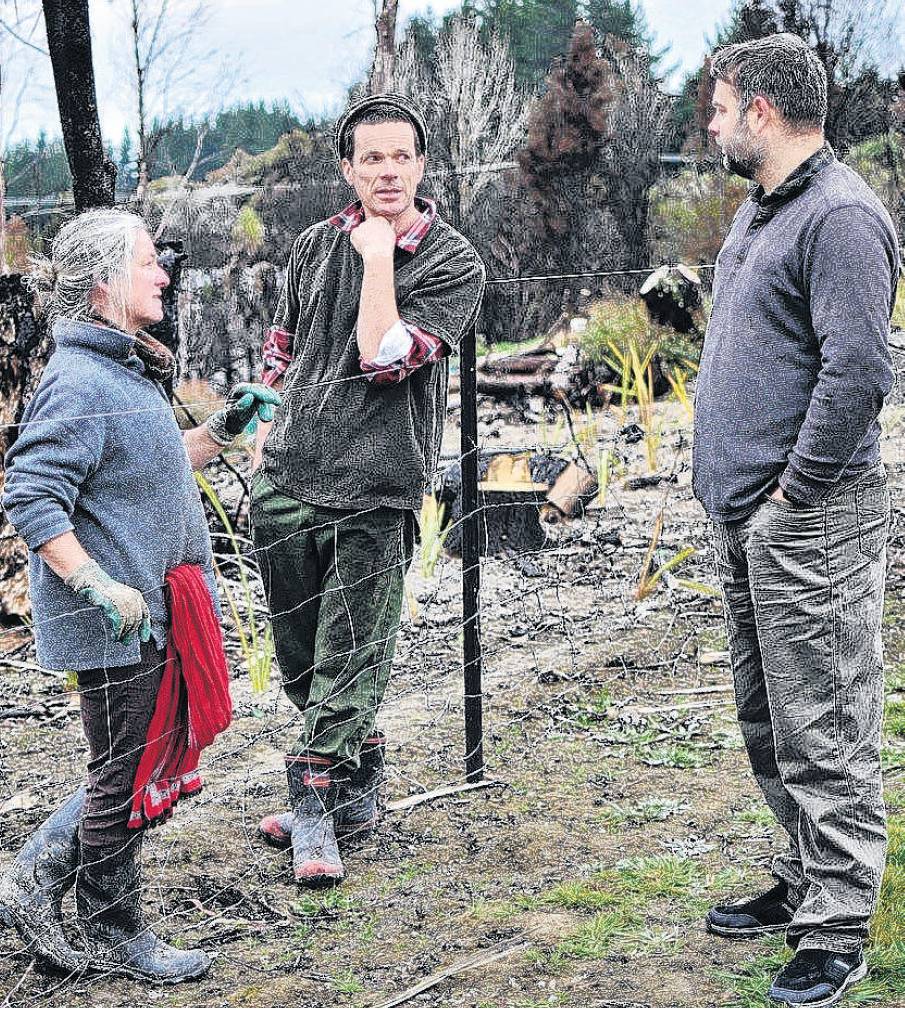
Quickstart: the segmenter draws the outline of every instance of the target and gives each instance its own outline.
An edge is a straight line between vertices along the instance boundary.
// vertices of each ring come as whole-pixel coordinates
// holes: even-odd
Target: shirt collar
[[[396,237],[396,247],[411,253],[415,252],[437,216],[436,202],[427,198],[416,196],[414,202],[416,208],[419,212],[419,216],[407,231]],[[328,219],[329,223],[347,235],[365,219],[361,201],[355,201],[341,211]]]
[[[800,194],[821,170],[836,160],[834,152],[829,143],[825,142],[823,147],[804,161],[778,186],[767,195],[760,184],[753,185],[749,191],[749,195],[753,202],[763,206],[779,205]]]

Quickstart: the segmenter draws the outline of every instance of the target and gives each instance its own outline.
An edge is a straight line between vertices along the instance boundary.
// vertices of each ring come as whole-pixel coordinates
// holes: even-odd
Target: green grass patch
[[[571,716],[574,722],[582,728],[590,728],[607,719],[609,711],[614,703],[611,693],[606,687],[592,694],[589,703],[571,711]]]
[[[734,814],[733,818],[736,822],[744,824],[750,824],[762,828],[773,827],[776,823],[775,817],[769,808],[762,804],[756,804],[749,807]]]
[[[884,729],[887,734],[905,738],[905,701],[887,701],[885,710]]]
[[[651,746],[639,748],[637,755],[639,760],[649,766],[661,766],[679,769],[690,769],[703,767],[711,763],[712,757],[711,753],[694,746],[679,743],[662,746]]]
[[[320,892],[301,893],[298,899],[290,903],[290,909],[297,917],[304,918],[334,917],[340,912],[345,912],[351,910],[355,907],[355,901],[353,897],[338,889],[333,889]]]
[[[652,797],[640,801],[630,806],[624,807],[614,803],[601,813],[601,820],[608,826],[642,825],[653,822],[663,822],[673,816],[690,809],[688,802],[657,797]]]
[[[886,671],[885,680],[885,688],[887,694],[900,693],[905,693],[905,663],[898,663]]]
[[[897,814],[905,813],[905,787],[898,787],[885,789],[884,797],[888,812],[891,816]]]
[[[347,969],[334,975],[332,983],[334,989],[338,994],[349,995],[358,994],[365,991],[365,987],[351,969]]]
[[[756,948],[766,951],[757,953],[739,972],[716,971],[716,977],[727,987],[731,994],[729,1004],[733,1006],[768,1006],[772,1004],[767,999],[767,992],[774,977],[792,955],[781,936],[768,936],[761,940]]]
[[[566,960],[575,960],[600,959],[608,956],[616,940],[624,940],[642,924],[642,918],[624,907],[617,910],[597,912],[592,919],[554,947],[550,959],[554,964]]]
[[[898,737],[892,736],[889,743],[881,748],[880,755],[881,763],[881,767],[884,774],[888,774],[892,771],[900,771],[905,765],[905,747],[898,741]]]

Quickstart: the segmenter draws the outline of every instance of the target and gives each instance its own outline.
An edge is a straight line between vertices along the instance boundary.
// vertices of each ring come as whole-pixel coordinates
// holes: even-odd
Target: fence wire
[[[563,740],[564,755],[576,733],[582,745],[643,754],[653,767],[678,743],[702,746],[700,716],[615,722],[607,715],[610,689],[639,691],[646,676],[667,687],[680,677],[709,682],[700,642],[721,640],[722,624],[703,517],[691,503],[689,485],[691,418],[680,403],[657,403],[647,430],[637,439],[638,404],[616,404],[573,419],[585,425],[581,438],[565,436],[564,407],[529,399],[527,406],[480,399],[478,455],[484,461],[500,451],[575,461],[581,451],[608,467],[609,481],[584,498],[574,517],[545,525],[538,499],[481,502],[481,522],[506,521],[512,546],[480,561],[484,747],[488,776],[504,782],[538,736]],[[308,921],[294,909],[286,855],[262,846],[255,832],[260,815],[285,808],[283,751],[298,729],[299,715],[282,690],[276,668],[262,692],[251,690],[238,627],[228,619],[225,628],[235,710],[233,726],[202,754],[203,793],[180,804],[172,820],[150,832],[145,855],[150,925],[168,939],[215,951],[221,970],[233,967],[268,980],[292,970],[316,983],[322,973],[260,959],[255,945]],[[408,577],[392,675],[377,723],[388,734],[388,794],[392,804],[463,780],[462,561],[442,552],[433,571],[422,569],[418,547]],[[34,664],[30,629],[0,629],[0,846],[9,855],[84,778],[84,748],[72,684]],[[42,975],[9,931],[0,944],[0,1005],[57,1005],[68,999],[88,999],[109,980],[104,975],[53,977]],[[389,833],[348,856],[351,874],[378,871],[387,854],[412,859],[435,844],[430,817],[454,816],[454,811],[421,813],[418,808],[390,812],[379,829]],[[238,555],[224,548],[222,535],[214,554],[223,578],[239,602],[247,638],[252,621],[262,636],[270,615],[257,574],[261,554],[240,528]],[[225,504],[234,505],[241,493],[235,479],[214,464],[217,491]],[[644,270],[498,279],[495,283],[537,283]],[[444,456],[462,466],[455,412],[445,434]],[[544,533],[541,547],[520,546],[517,534],[529,526]],[[695,550],[681,566],[645,582],[688,546]],[[244,599],[236,571],[240,564],[252,577],[250,598]],[[507,830],[487,809],[486,830]],[[900,464],[900,450],[886,439],[891,463]],[[74,928],[74,909],[66,904],[66,927]],[[564,433],[549,437],[559,414]],[[383,640],[358,643],[357,650],[384,644]],[[330,918],[315,918],[312,928],[326,927]],[[76,415],[54,419],[65,423],[89,418]],[[631,489],[631,477],[641,478],[641,489]],[[657,465],[649,465],[652,438]]]

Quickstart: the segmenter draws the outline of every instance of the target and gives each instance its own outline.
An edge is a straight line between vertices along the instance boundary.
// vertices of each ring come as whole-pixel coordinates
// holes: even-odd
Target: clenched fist
[[[385,217],[373,217],[364,221],[351,232],[351,241],[353,246],[364,259],[374,256],[392,256],[395,248],[396,236],[393,226]]]

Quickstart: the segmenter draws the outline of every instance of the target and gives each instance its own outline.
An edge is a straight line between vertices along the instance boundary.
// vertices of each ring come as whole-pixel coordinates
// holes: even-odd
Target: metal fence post
[[[462,543],[464,709],[465,723],[465,759],[466,781],[479,782],[484,777],[482,689],[482,660],[480,626],[480,574],[478,468],[476,367],[476,329],[471,325],[464,335],[460,347],[461,443],[463,532]]]

